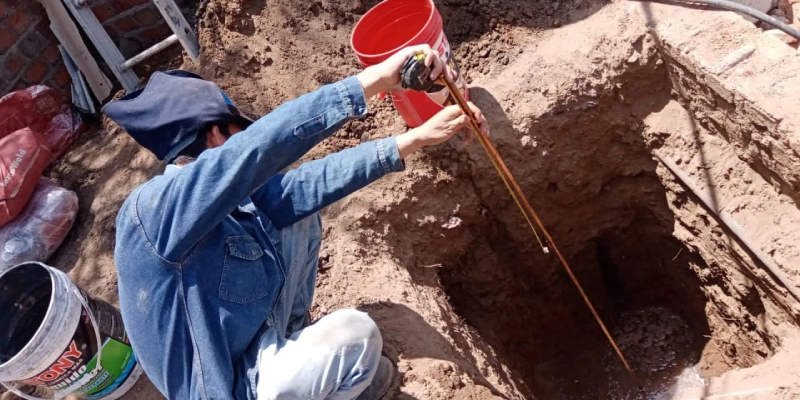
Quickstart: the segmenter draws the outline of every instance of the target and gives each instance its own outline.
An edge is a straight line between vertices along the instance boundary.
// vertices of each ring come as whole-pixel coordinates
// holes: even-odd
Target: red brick
[[[4,24],[9,27],[15,34],[20,34],[27,29],[32,21],[30,16],[26,10],[22,7],[18,7],[7,19]]]
[[[7,14],[9,10],[9,6],[5,3],[7,2],[0,2],[0,19],[2,19]],[[4,85],[3,85],[1,86],[6,86]]]
[[[162,40],[167,38],[171,33],[170,29],[166,23],[164,23],[151,28],[149,28],[143,31],[140,35],[149,43],[154,43]]]
[[[60,88],[65,88],[71,82],[71,78],[68,71],[65,66],[62,64],[57,67],[51,78],[53,82],[55,82],[56,86]]]
[[[0,76],[6,79],[11,80],[18,75],[24,66],[27,61],[19,55],[15,53],[11,53],[6,55],[4,60],[4,64],[2,68],[0,68]]]
[[[116,30],[112,24],[108,24],[103,26],[109,36],[111,37],[114,42],[117,42],[118,40],[122,35]]]
[[[17,50],[30,59],[40,56],[41,52],[46,46],[48,42],[39,32],[34,30],[27,33],[22,40],[18,41]]]
[[[50,21],[46,18],[42,18],[37,25],[35,29],[44,37],[49,41],[52,40],[57,40],[55,36],[50,28]]]
[[[15,41],[16,35],[9,30],[10,29],[0,28],[0,54],[4,54],[14,45]]]
[[[118,48],[125,58],[129,58],[134,56],[140,52],[145,49],[145,45],[138,38],[131,35],[122,38],[119,42]]]
[[[116,20],[112,23],[113,27],[122,35],[134,29],[138,28],[138,23],[130,16],[126,16]]]
[[[9,54],[6,58],[5,68],[10,71],[14,71],[19,72],[25,64],[26,59],[17,54]]]
[[[157,23],[160,19],[158,15],[152,10],[148,8],[144,8],[134,14],[134,19],[139,22],[140,26],[149,26]]]
[[[11,91],[17,91],[25,89],[29,86],[26,84],[21,80],[20,80],[16,82],[16,84],[12,87]]]
[[[27,83],[32,85],[41,83],[42,78],[44,77],[47,71],[47,64],[42,59],[38,59],[31,63],[28,67],[25,74],[24,79]]]
[[[45,12],[43,7],[40,3],[39,1],[25,1],[23,4],[30,14],[35,16],[40,15],[44,15]]]
[[[58,48],[57,43],[52,43],[44,50],[42,54],[44,58],[47,62],[52,63],[60,59],[61,58],[61,54]]]
[[[106,21],[112,18],[116,15],[110,8],[105,5],[97,5],[93,7],[92,6],[91,10],[99,21],[102,22]]]
[[[117,15],[122,13],[131,9],[132,7],[131,3],[127,0],[112,0],[107,3],[111,6],[112,9]]]
[[[140,37],[144,39],[147,43],[152,43],[160,40],[163,39],[160,34],[160,33],[157,28],[150,28],[144,30],[140,33]]]

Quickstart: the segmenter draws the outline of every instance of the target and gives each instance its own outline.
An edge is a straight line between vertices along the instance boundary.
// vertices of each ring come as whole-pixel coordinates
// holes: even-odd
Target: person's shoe
[[[379,400],[388,392],[392,385],[396,374],[396,368],[392,362],[385,356],[381,356],[378,368],[374,377],[370,384],[355,400]]]

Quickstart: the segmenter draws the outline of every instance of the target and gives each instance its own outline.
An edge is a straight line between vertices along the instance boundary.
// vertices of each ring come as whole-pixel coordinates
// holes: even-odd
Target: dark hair
[[[201,132],[200,132],[192,143],[179,152],[173,163],[185,163],[193,161],[197,159],[201,153],[207,149],[206,144],[207,138],[213,126],[217,126],[221,134],[227,138],[231,137],[229,126],[229,122],[225,121],[208,124]]]

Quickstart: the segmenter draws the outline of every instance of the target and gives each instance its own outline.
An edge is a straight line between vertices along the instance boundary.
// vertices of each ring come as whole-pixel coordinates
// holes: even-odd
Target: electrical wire
[[[772,26],[799,40],[800,40],[800,31],[793,27],[782,22],[775,18],[750,7],[728,0],[632,0],[635,1],[644,1],[668,4],[672,5],[689,4],[700,4],[737,12],[748,15]]]

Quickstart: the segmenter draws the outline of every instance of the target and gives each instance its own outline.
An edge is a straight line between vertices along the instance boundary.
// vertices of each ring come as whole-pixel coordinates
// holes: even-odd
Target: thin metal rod
[[[521,189],[496,150],[489,140],[480,130],[475,117],[459,89],[448,75],[443,73],[442,78],[448,89],[450,96],[470,119],[470,125],[496,169],[514,198],[519,200],[517,204],[525,217],[532,217],[553,249],[572,281],[617,354],[627,371],[632,373],[630,366],[597,312],[574,274],[536,213],[525,198]]]
[[[741,245],[753,255],[787,290],[798,303],[800,303],[800,291],[797,286],[768,256],[758,249],[757,245],[749,239],[749,235],[738,223],[728,216],[720,211],[716,210],[708,194],[700,189],[692,183],[692,179],[669,160],[656,155],[659,160],[676,178],[698,198],[708,211],[715,215],[718,219],[735,237],[739,239]]]
[[[168,47],[178,42],[180,40],[176,34],[172,34],[172,35],[168,37],[160,42],[143,51],[130,59],[125,61],[120,68],[120,70],[124,71],[129,69]]]

